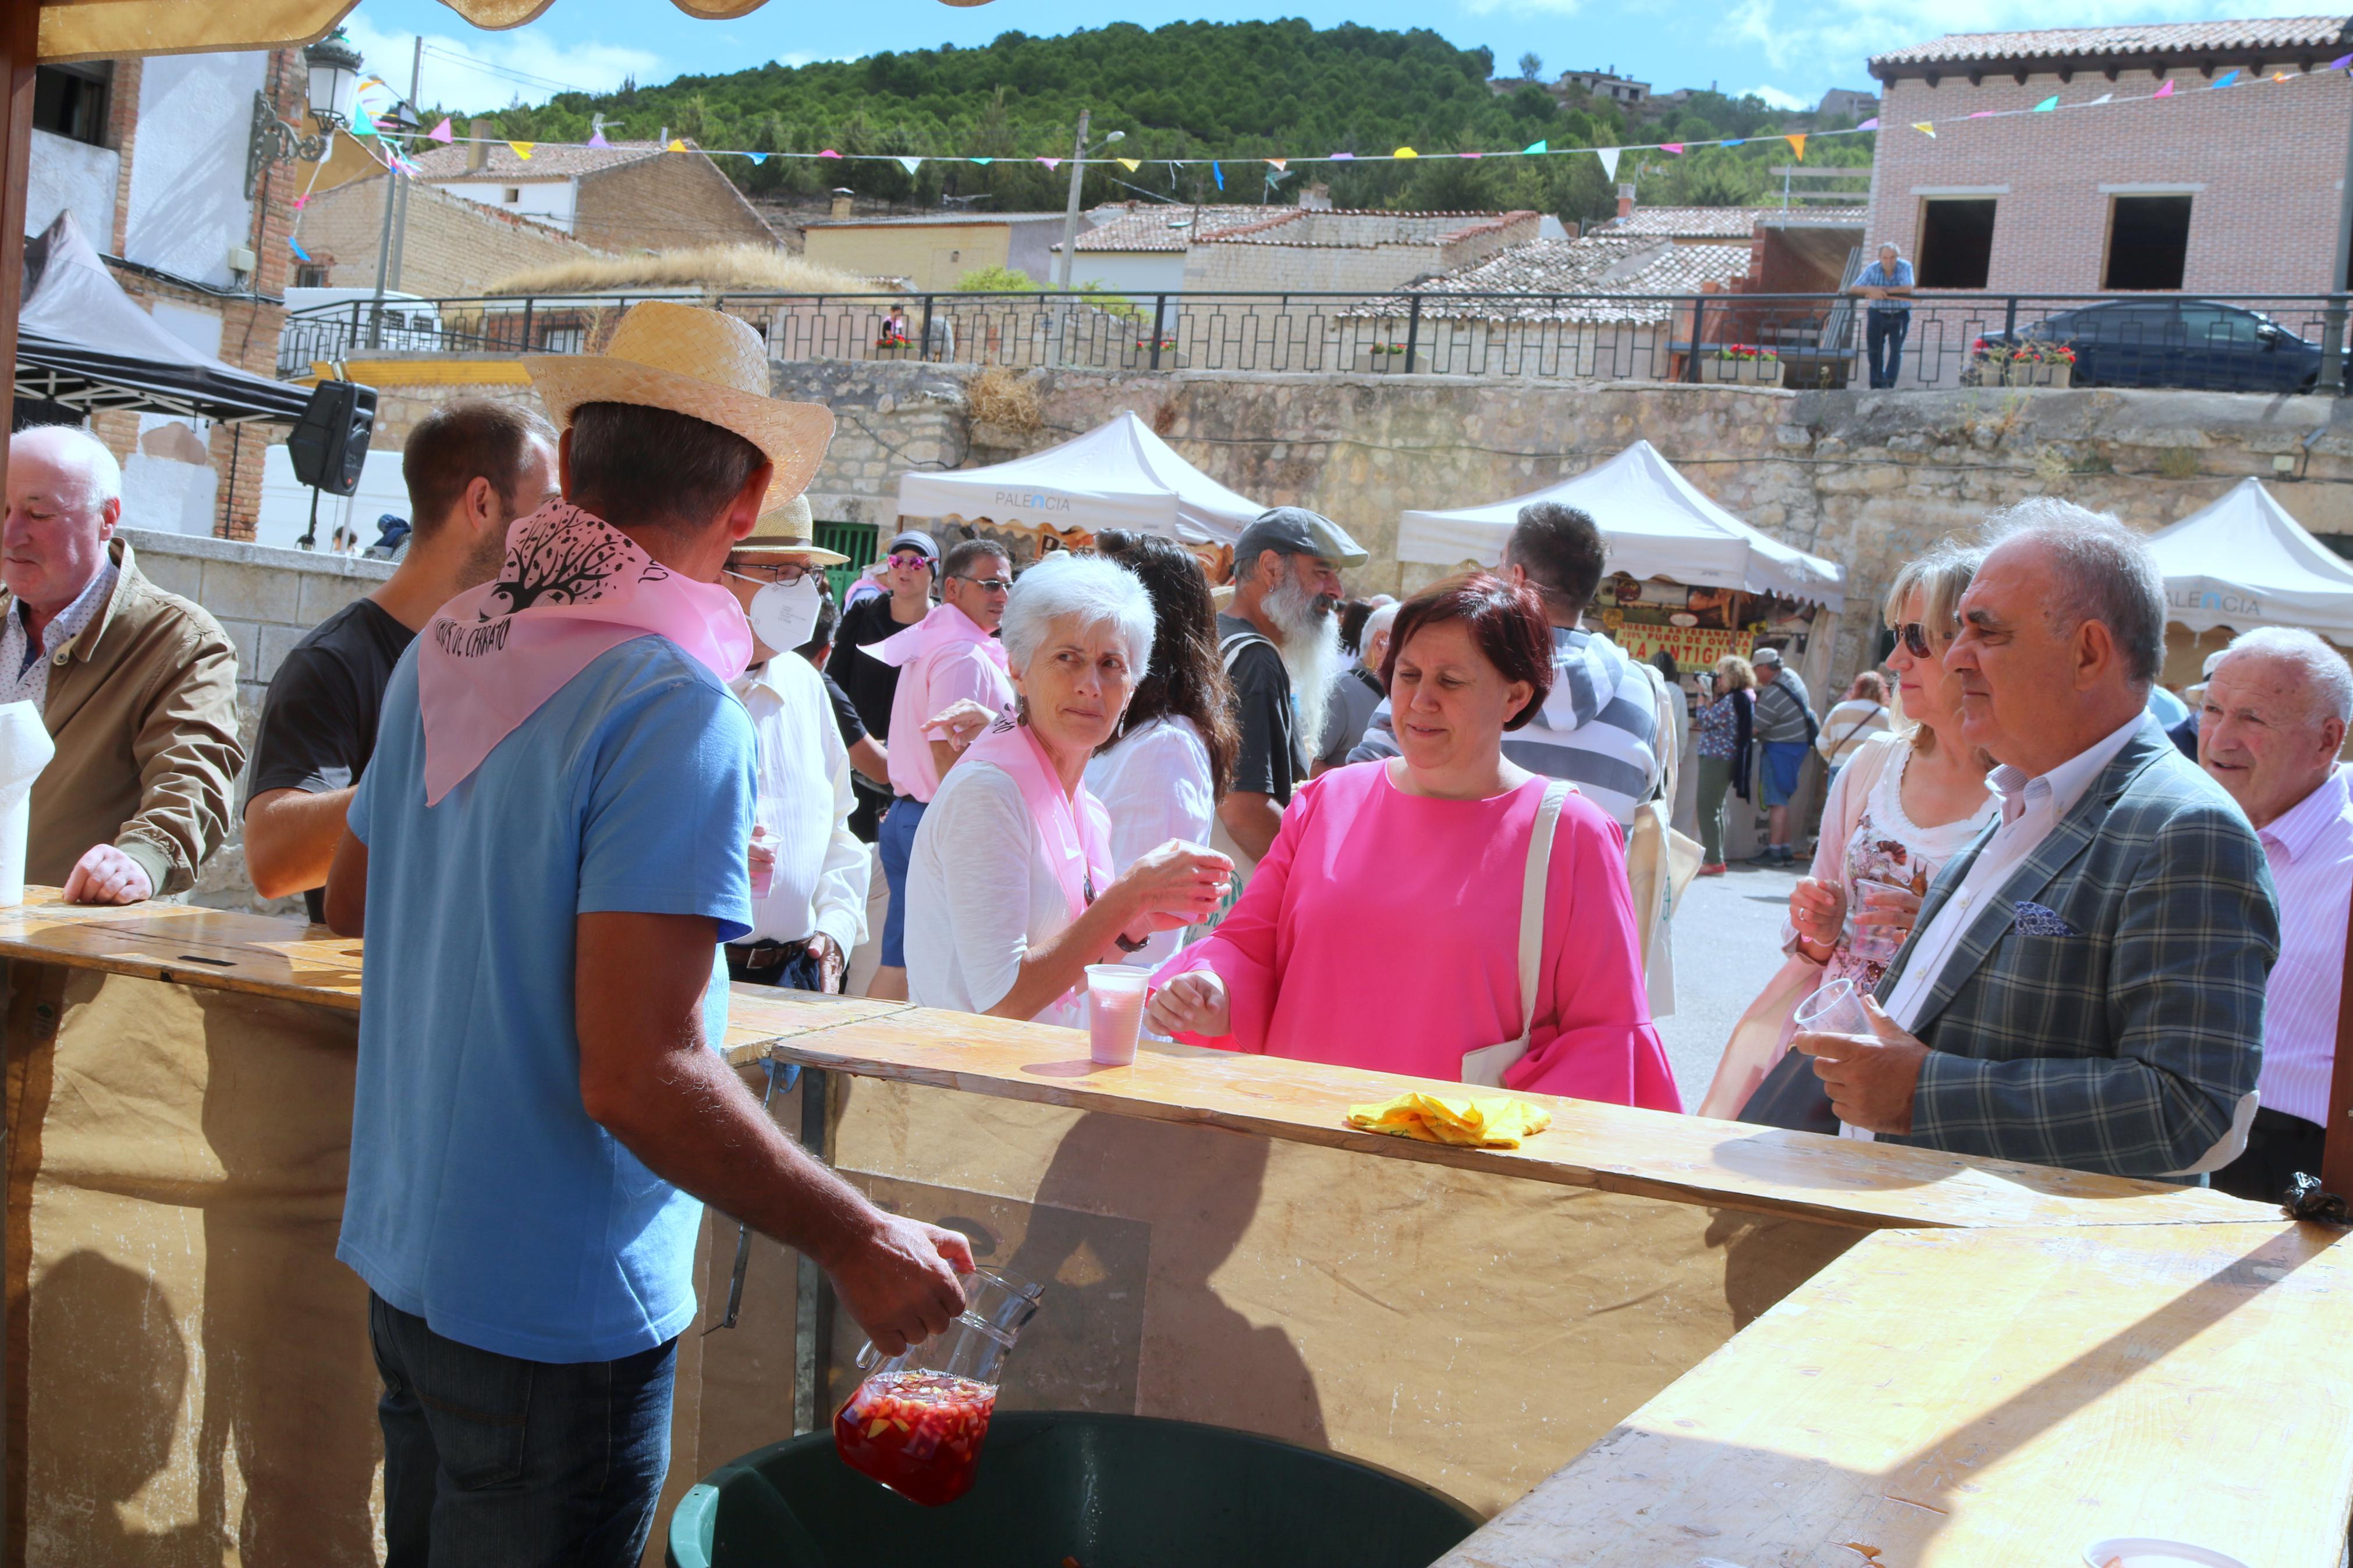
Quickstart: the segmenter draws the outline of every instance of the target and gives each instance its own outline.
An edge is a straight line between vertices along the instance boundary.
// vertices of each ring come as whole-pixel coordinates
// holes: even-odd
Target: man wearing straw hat
[[[727,997],[717,949],[749,931],[754,742],[745,711],[728,689],[754,651],[743,608],[718,581],[732,547],[814,472],[831,430],[825,409],[773,401],[759,336],[719,312],[654,301],[629,310],[603,356],[535,356],[525,363],[558,429],[561,498],[514,525],[499,576],[448,601],[403,657],[385,692],[376,750],[354,795],[324,900],[334,930],[370,937],[361,1015],[350,1175],[339,1256],[367,1281],[385,1455],[384,1524],[391,1563],[634,1563],[646,1542],[667,1466],[675,1342],[697,1313],[691,1275],[702,1197],[809,1256],[828,1271],[848,1311],[888,1352],[944,1326],[964,1300],[954,1273],[972,1266],[961,1237],[881,1214],[785,1137],[717,1053]]]
[[[793,652],[813,637],[826,601],[821,567],[846,563],[848,557],[816,546],[809,504],[797,495],[783,507],[762,517],[754,533],[735,544],[723,580],[744,607],[754,637],[754,665],[733,687],[753,720],[758,766],[753,851],[754,929],[726,949],[730,974],[736,980],[829,993],[839,992],[849,956],[865,938],[871,858],[849,825],[856,805],[849,758],[822,678],[814,665]]]

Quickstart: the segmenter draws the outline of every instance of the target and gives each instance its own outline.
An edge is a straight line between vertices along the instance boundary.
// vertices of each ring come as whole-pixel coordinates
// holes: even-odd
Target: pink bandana
[[[865,653],[893,667],[903,667],[934,649],[965,642],[979,645],[1001,669],[1010,669],[1002,643],[955,605],[944,603],[934,607],[923,620],[891,636],[862,647]]]
[[[643,636],[665,637],[724,683],[743,674],[754,646],[741,605],[725,587],[685,580],[658,563],[619,529],[561,500],[512,524],[501,578],[458,595],[437,612],[419,641],[418,689],[425,742],[427,805],[435,805],[503,740],[596,658],[621,643]]]
[[[1081,784],[1073,795],[1065,794],[1046,752],[1028,726],[1001,719],[968,749],[965,760],[991,763],[1013,778],[1042,837],[1047,858],[1055,869],[1073,921],[1082,914],[1094,895],[1108,888],[1113,880],[1107,811]]]

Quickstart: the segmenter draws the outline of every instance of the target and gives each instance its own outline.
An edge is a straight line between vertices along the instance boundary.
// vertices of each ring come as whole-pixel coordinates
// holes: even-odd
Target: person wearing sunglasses
[[[855,587],[846,598],[834,638],[839,652],[828,671],[848,696],[867,732],[888,743],[898,678],[895,667],[860,655],[859,650],[923,621],[933,609],[939,548],[927,533],[910,530],[892,539],[882,559],[869,570],[880,582],[862,595]],[[892,795],[888,785],[871,785],[861,779],[855,782],[860,802],[849,826],[858,837],[870,844],[877,841],[880,820]]]
[[[996,634],[1006,612],[1012,579],[1011,559],[1001,543],[977,538],[955,545],[942,563],[942,603],[920,622],[862,649],[864,658],[897,668],[887,748],[894,798],[881,822],[878,852],[890,889],[878,971],[868,994],[889,999],[905,999],[906,876],[917,826],[944,776],[989,721],[1014,709],[1016,696],[1004,647]]]
[[[1982,556],[1975,548],[1947,544],[1902,568],[1889,591],[1883,614],[1898,637],[1887,664],[1895,673],[1906,728],[1868,739],[1853,751],[1831,781],[1814,863],[1792,891],[1782,939],[1787,963],[1736,1024],[1700,1114],[1824,1131],[1832,1124],[1827,1098],[1807,1058],[1786,1059],[1797,1004],[1820,986],[1848,978],[1864,993],[1876,986],[1917,918],[1921,899],[1938,870],[1974,838],[1998,808],[1985,780],[1993,760],[1962,740],[1960,677],[1944,668],[1943,657],[1957,625],[1955,611]],[[1771,1093],[1759,1089],[1778,1065]]]

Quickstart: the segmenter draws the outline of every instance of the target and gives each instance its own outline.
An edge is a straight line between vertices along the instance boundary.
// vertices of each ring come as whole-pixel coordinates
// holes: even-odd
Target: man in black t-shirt
[[[1310,743],[1318,742],[1333,682],[1341,672],[1336,613],[1342,601],[1340,569],[1362,565],[1369,557],[1335,522],[1303,509],[1285,506],[1263,514],[1242,531],[1234,550],[1235,593],[1230,610],[1217,616],[1217,631],[1241,737],[1231,784],[1217,813],[1224,838],[1252,865],[1266,855],[1294,788],[1309,776]]]
[[[431,616],[456,594],[494,578],[503,561],[508,525],[557,496],[555,437],[545,421],[524,408],[485,400],[464,400],[439,406],[420,422],[406,442],[402,465],[414,522],[407,552],[390,579],[312,627],[288,653],[269,683],[253,752],[244,826],[248,875],[257,891],[269,899],[304,892],[311,921],[322,920],[322,893],[352,795],[373,751],[382,695],[398,659]]]

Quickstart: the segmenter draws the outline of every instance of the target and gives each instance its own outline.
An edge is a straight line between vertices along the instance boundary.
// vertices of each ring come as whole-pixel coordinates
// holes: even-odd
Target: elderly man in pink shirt
[[[868,994],[902,1000],[908,995],[903,947],[907,873],[916,827],[945,773],[978,731],[974,724],[941,725],[934,721],[965,702],[994,714],[1010,711],[1016,700],[1003,647],[994,635],[1004,615],[1012,580],[1011,562],[1002,546],[987,540],[970,540],[951,548],[943,563],[942,602],[922,621],[861,650],[900,668],[888,741],[894,798],[880,826],[878,847],[891,898],[882,930],[879,969]]]
[[[2203,699],[2199,735],[2200,764],[2237,801],[2257,831],[2273,877],[2280,916],[2281,951],[2266,982],[2258,1109],[2243,1154],[2212,1176],[2214,1186],[2252,1201],[2281,1202],[2294,1172],[2319,1174],[2340,1026],[2338,1012],[2348,955],[2348,900],[2353,898],[2353,771],[2337,760],[2353,716],[2353,672],[2343,655],[2308,630],[2267,627],[2238,637],[2211,669]]]

